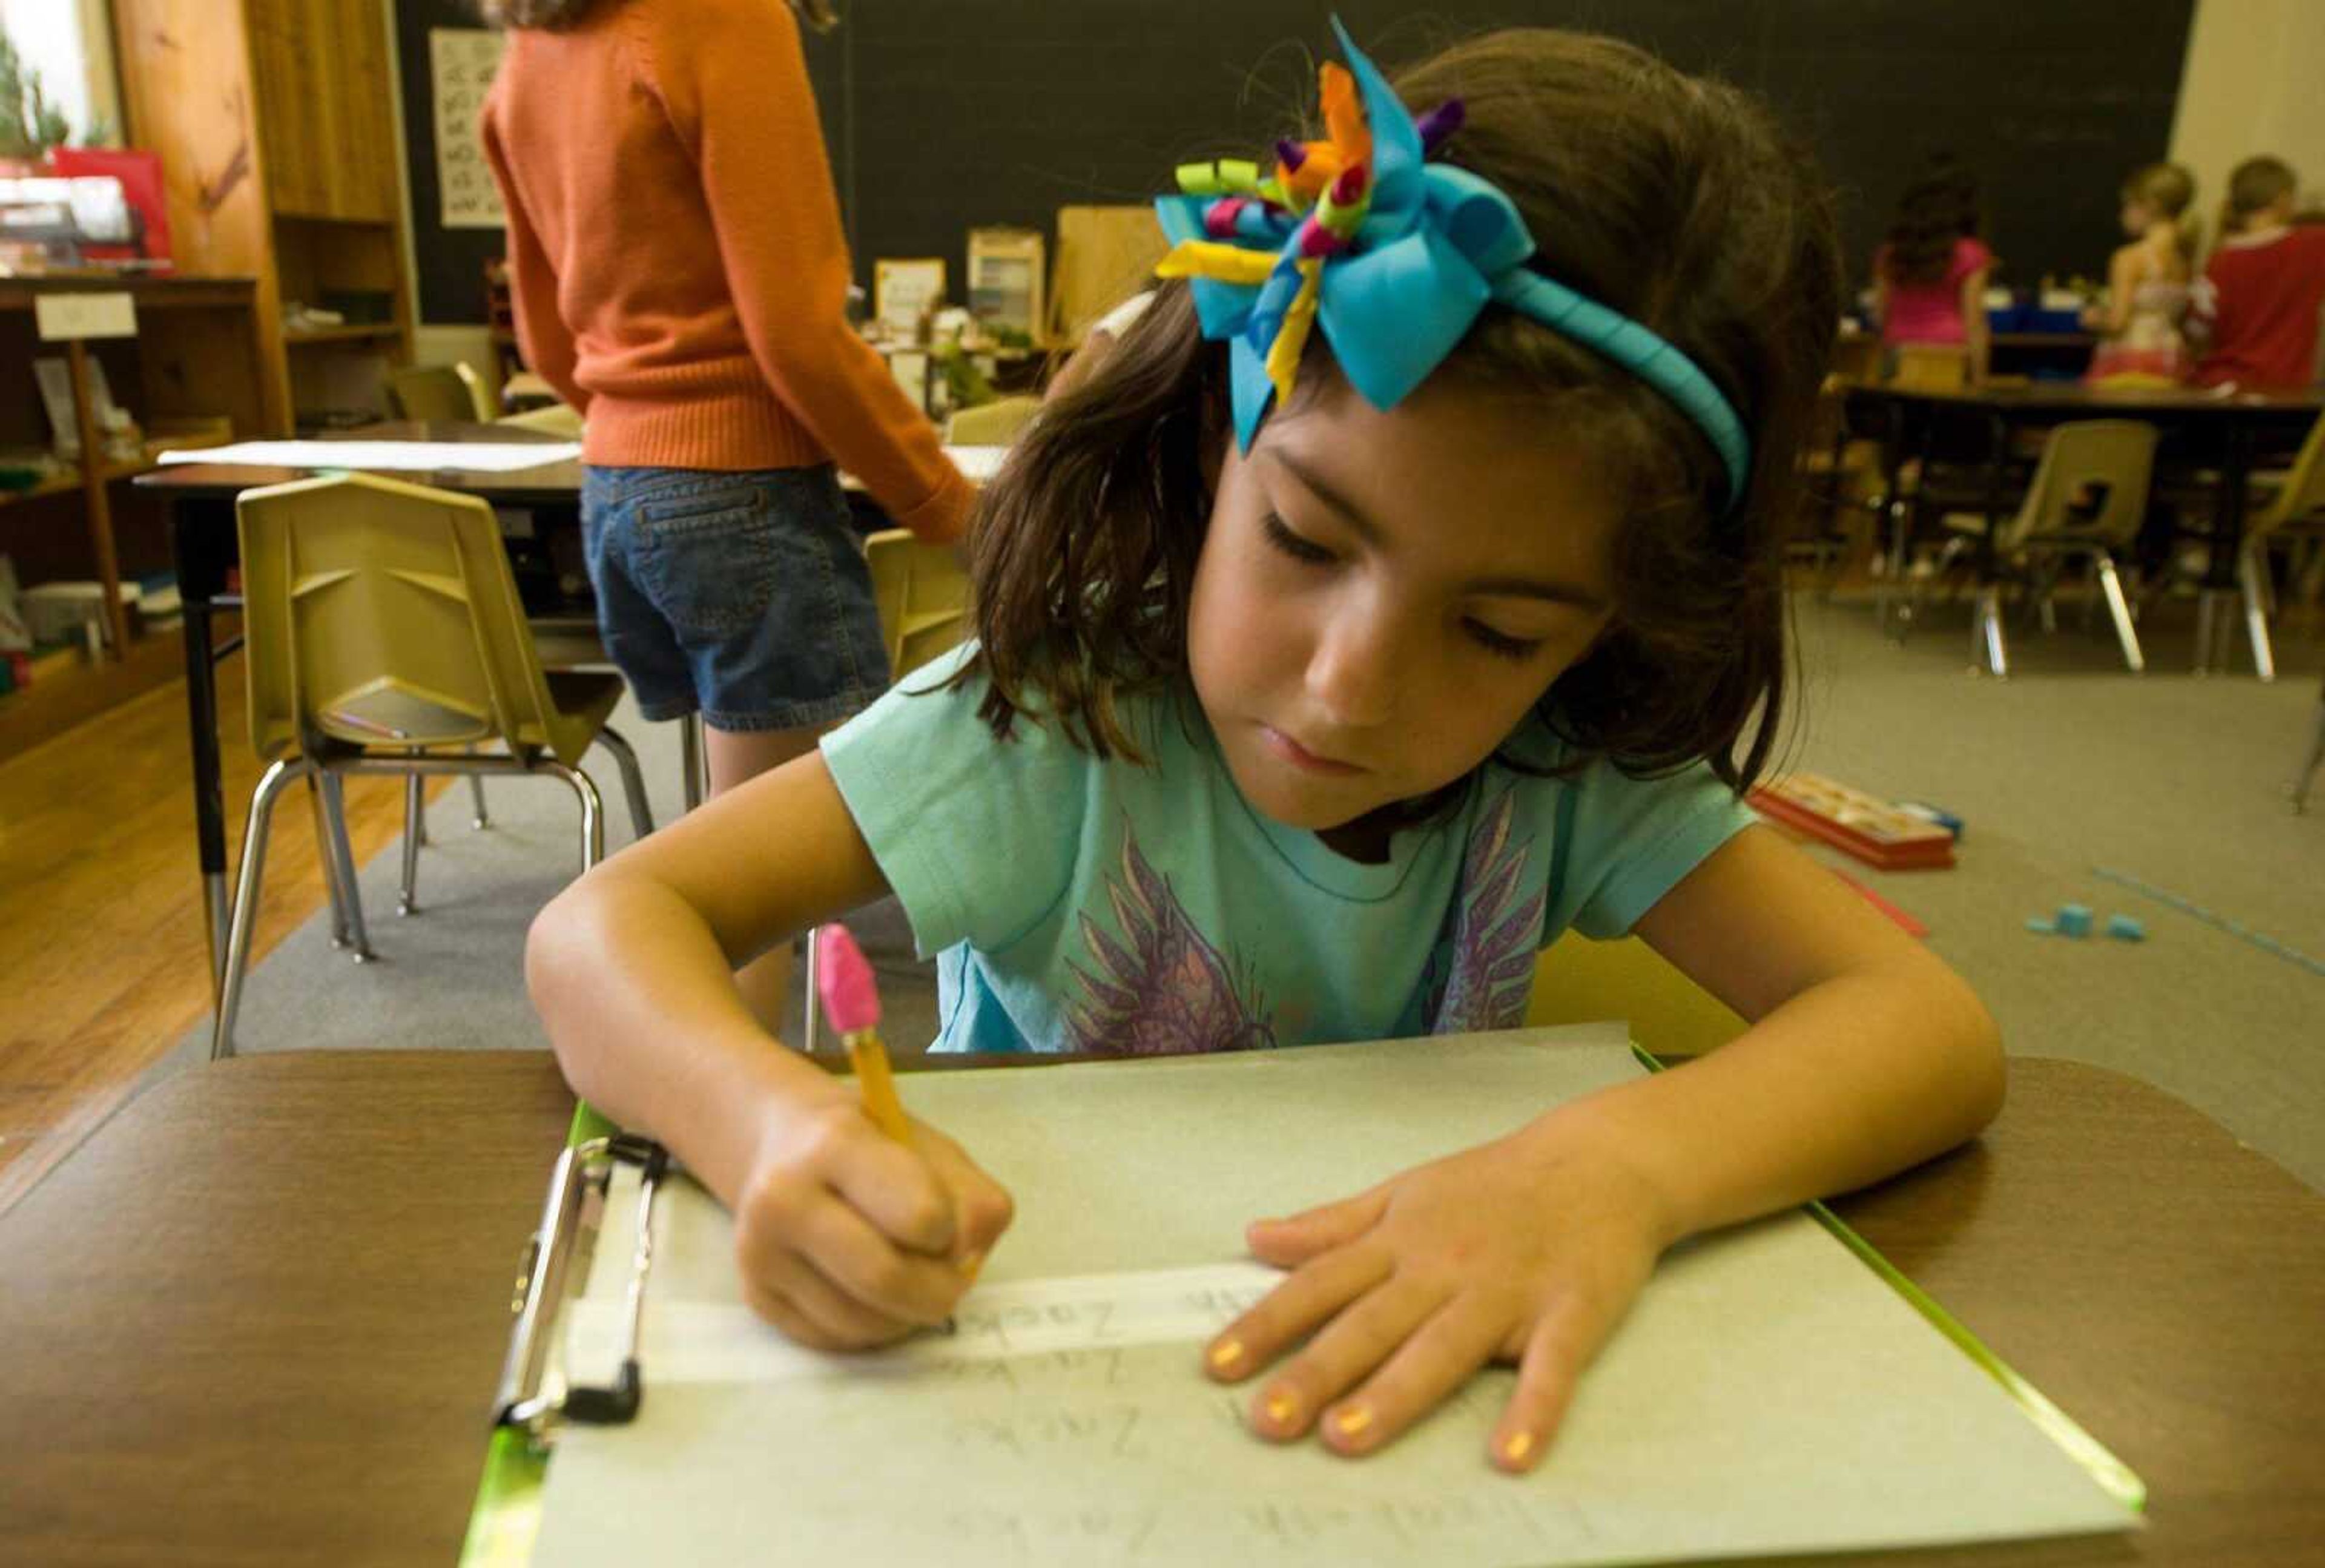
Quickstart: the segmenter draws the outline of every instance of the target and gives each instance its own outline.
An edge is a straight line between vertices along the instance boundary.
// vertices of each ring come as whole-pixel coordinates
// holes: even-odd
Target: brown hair
[[[2231,173],[2220,218],[2222,235],[2242,233],[2252,215],[2270,206],[2295,189],[2298,181],[2293,169],[2281,159],[2261,154],[2239,163]]]
[[[2140,202],[2175,226],[2177,247],[2184,259],[2192,259],[2198,247],[2200,223],[2186,216],[2196,192],[2193,175],[2182,166],[2169,162],[2155,162],[2139,168],[2125,180],[2120,194],[2125,202]]]
[[[1947,278],[1959,240],[1977,235],[1982,226],[1981,207],[1976,179],[1968,168],[1946,153],[1934,154],[1903,194],[1885,239],[1883,269],[1893,283],[1935,283]]]
[[[1468,112],[1443,158],[1491,181],[1514,199],[1542,249],[1529,264],[1656,331],[1695,361],[1736,408],[1754,442],[1748,483],[1730,507],[1719,459],[1692,422],[1641,381],[1531,320],[1489,306],[1442,370],[1531,398],[1592,457],[1627,504],[1615,547],[1616,618],[1600,642],[1545,694],[1542,713],[1580,756],[1606,756],[1634,775],[1670,771],[1701,758],[1740,790],[1766,763],[1782,710],[1785,675],[1781,547],[1798,497],[1793,456],[1828,360],[1842,298],[1829,193],[1804,156],[1749,96],[1718,82],[1691,79],[1625,43],[1554,30],[1516,30],[1477,37],[1396,76],[1397,93],[1415,115],[1458,96]],[[1045,407],[982,498],[972,555],[977,652],[959,678],[989,677],[980,713],[1002,738],[1035,694],[1070,738],[1099,755],[1140,756],[1116,717],[1116,694],[1185,679],[1188,599],[1211,504],[1205,461],[1228,436],[1227,348],[1200,338],[1187,285],[1170,282],[1088,381]],[[1301,370],[1303,394],[1329,353],[1317,335]]]
[[[599,5],[615,0],[476,0],[482,19],[491,26],[555,31],[575,27]],[[824,32],[835,25],[838,16],[829,0],[785,0],[802,23],[814,31]]]

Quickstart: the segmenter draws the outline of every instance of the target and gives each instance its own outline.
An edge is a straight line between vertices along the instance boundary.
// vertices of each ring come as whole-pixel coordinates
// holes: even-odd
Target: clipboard
[[[491,1437],[460,1559],[463,1568],[529,1568],[541,1516],[541,1496],[555,1427],[566,1419],[618,1424],[634,1418],[644,1389],[637,1347],[644,1291],[652,1269],[652,1207],[673,1164],[666,1149],[651,1140],[625,1133],[585,1101],[578,1105],[564,1149],[553,1167],[539,1226],[524,1246],[511,1299],[512,1337],[493,1400]],[[602,1202],[616,1164],[635,1164],[642,1172],[637,1240],[625,1305],[627,1347],[614,1385],[551,1391],[547,1386],[556,1324],[586,1240],[588,1202],[593,1192]]]
[[[646,1140],[625,1137],[585,1105],[577,1114],[567,1149],[557,1164],[542,1211],[542,1228],[525,1249],[526,1266],[512,1306],[517,1323],[495,1401],[496,1424],[461,1561],[468,1565],[528,1563],[543,1520],[543,1491],[551,1444],[560,1424],[624,1421],[635,1413],[652,1375],[638,1363],[638,1322],[652,1262],[650,1211],[663,1178],[675,1168],[668,1154]],[[540,1377],[550,1356],[544,1345],[588,1233],[588,1201],[593,1187],[601,1196],[615,1170],[625,1163],[639,1168],[639,1233],[649,1241],[629,1260],[620,1371],[607,1388],[545,1391]],[[2006,1396],[2013,1406],[2101,1490],[2133,1515],[2144,1507],[2144,1487],[2136,1475],[1893,1266],[1881,1254],[1820,1203],[1810,1203],[1805,1211]],[[1649,1072],[1663,1072],[1665,1063],[1633,1043],[1629,1054]],[[606,1291],[608,1258],[599,1265],[597,1290]]]

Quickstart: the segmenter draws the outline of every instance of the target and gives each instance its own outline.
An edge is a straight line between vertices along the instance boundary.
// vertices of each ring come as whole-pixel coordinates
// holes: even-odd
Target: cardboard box
[[[1059,209],[1057,249],[1049,304],[1050,336],[1054,344],[1079,345],[1093,322],[1134,293],[1155,285],[1152,269],[1169,249],[1151,205],[1129,206],[1070,206]]]

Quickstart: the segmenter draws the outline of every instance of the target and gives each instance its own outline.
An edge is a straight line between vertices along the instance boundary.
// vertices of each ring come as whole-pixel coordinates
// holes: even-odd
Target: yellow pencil
[[[840,1034],[857,1082],[864,1110],[884,1135],[908,1147],[915,1146],[909,1122],[896,1090],[894,1072],[878,1029],[880,1008],[872,968],[845,926],[833,922],[818,932],[817,987],[827,1018]],[[984,1259],[981,1252],[963,1259],[960,1269],[973,1285]]]

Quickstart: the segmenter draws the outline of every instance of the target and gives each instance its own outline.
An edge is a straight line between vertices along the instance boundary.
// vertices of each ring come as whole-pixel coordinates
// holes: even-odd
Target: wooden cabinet
[[[255,278],[257,309],[268,351],[264,390],[267,430],[288,433],[299,414],[373,394],[385,364],[409,361],[414,306],[405,254],[386,11],[382,0],[113,0],[116,48],[129,139],[162,158],[176,258],[182,273]],[[343,311],[349,320],[335,328],[285,323],[285,308],[295,303]]]
[[[258,127],[271,205],[277,214],[352,222],[395,223],[400,210],[392,82],[383,14],[378,0],[245,0],[258,110]]]

